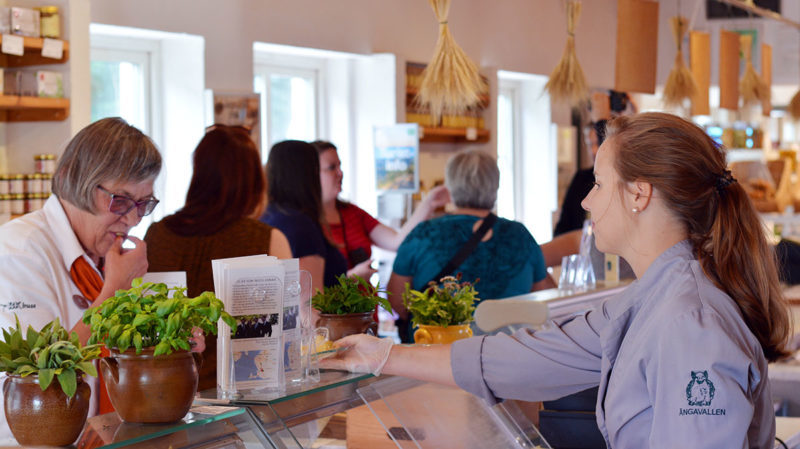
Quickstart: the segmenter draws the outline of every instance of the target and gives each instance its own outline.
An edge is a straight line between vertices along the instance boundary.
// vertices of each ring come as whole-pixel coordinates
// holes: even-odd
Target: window
[[[152,109],[150,98],[152,80],[151,67],[152,49],[130,50],[113,48],[109,46],[93,46],[91,50],[91,88],[92,92],[91,109],[91,120],[95,121],[102,118],[119,116],[149,135],[151,131]]]
[[[545,76],[498,71],[498,164],[501,173],[497,208],[500,215],[523,223],[539,243],[546,242],[552,238],[553,223],[552,214],[557,208],[557,158],[554,134],[555,126],[550,123],[550,98],[543,90],[547,80]]]
[[[315,139],[318,134],[317,120],[318,112],[318,71],[311,69],[307,69],[259,65],[256,69],[254,81],[254,90],[261,94],[262,124],[263,133],[262,142],[263,154],[265,159],[269,149],[273,144],[283,140],[292,139],[309,141]]]
[[[497,110],[498,118],[498,138],[497,157],[498,167],[501,173],[497,204],[498,215],[516,221],[517,214],[516,193],[520,190],[515,186],[515,182],[518,178],[515,169],[516,151],[518,138],[516,134],[517,126],[516,120],[518,115],[515,111],[517,99],[517,88],[507,84],[499,89]]]

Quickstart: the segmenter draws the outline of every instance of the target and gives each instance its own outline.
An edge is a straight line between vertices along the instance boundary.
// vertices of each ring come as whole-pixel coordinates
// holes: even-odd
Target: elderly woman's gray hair
[[[61,199],[67,201],[80,209],[93,213],[96,212],[94,197],[97,186],[109,180],[136,183],[156,178],[160,171],[162,162],[159,151],[151,139],[139,130],[122,119],[117,117],[98,120],[81,130],[67,145],[60,159],[53,178],[53,193]]]
[[[445,169],[445,184],[449,191],[454,204],[459,208],[493,209],[497,198],[497,191],[499,187],[499,170],[495,159],[485,152],[473,149],[460,152],[451,157],[447,162]]]

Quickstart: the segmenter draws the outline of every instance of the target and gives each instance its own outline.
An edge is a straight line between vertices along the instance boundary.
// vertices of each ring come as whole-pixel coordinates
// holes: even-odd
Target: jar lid
[[[19,193],[17,194],[13,194],[11,195],[13,199],[17,200],[21,200],[25,199],[25,198],[24,194]]]
[[[33,180],[34,179],[41,179],[43,178],[41,173],[36,173],[32,175]]]
[[[54,160],[56,159],[56,155],[54,154],[46,154],[45,157],[45,159],[50,160]]]
[[[41,6],[37,8],[34,9],[38,9],[41,12],[49,14],[58,14],[59,10],[59,6]]]
[[[15,174],[14,177],[14,179],[25,179],[25,175],[23,174]]]

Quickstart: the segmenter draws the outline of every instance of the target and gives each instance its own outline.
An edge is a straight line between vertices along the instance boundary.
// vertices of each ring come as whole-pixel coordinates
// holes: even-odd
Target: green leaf
[[[162,341],[156,345],[154,352],[154,356],[156,356],[164,354],[168,354],[172,352],[170,345],[168,341]]]
[[[96,378],[98,374],[95,366],[93,362],[87,361],[83,361],[85,362],[80,362],[75,365],[76,369],[79,369],[89,375]]]
[[[77,387],[77,381],[76,374],[74,370],[64,370],[57,376],[63,392],[69,397],[73,397],[76,391]]]
[[[54,369],[39,369],[39,382],[40,386],[43,391],[49,386],[53,379],[55,374]]]
[[[141,353],[142,349],[142,336],[139,332],[135,332],[133,335],[133,344],[136,349],[137,354]]]
[[[138,313],[140,314],[137,314],[132,323],[132,325],[136,327],[146,323],[150,321],[153,317],[142,313]]]

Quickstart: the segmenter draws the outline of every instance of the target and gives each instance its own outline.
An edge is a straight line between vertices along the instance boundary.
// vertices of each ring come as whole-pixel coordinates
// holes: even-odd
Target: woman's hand
[[[355,275],[357,275],[364,279],[368,281],[372,274],[378,271],[371,266],[373,259],[369,259],[356,265],[351,269],[346,272],[348,277]]]
[[[104,284],[109,284],[113,289],[112,293],[118,289],[127,289],[131,287],[131,283],[135,278],[143,276],[147,271],[148,266],[147,257],[146,243],[138,238],[131,236],[126,237],[136,246],[132,249],[126,249],[122,247],[125,238],[120,236],[115,239],[113,244],[105,256],[105,277]]]
[[[437,208],[445,206],[451,200],[449,190],[445,186],[441,185],[430,189],[419,207],[426,207],[428,210],[428,214],[432,213]]]
[[[380,338],[363,334],[357,334],[348,336],[334,342],[335,347],[348,347],[349,349],[338,353],[336,357],[327,358],[320,361],[320,368],[343,370],[358,373],[371,373],[376,376],[380,374],[389,357],[394,342],[388,338]]]

